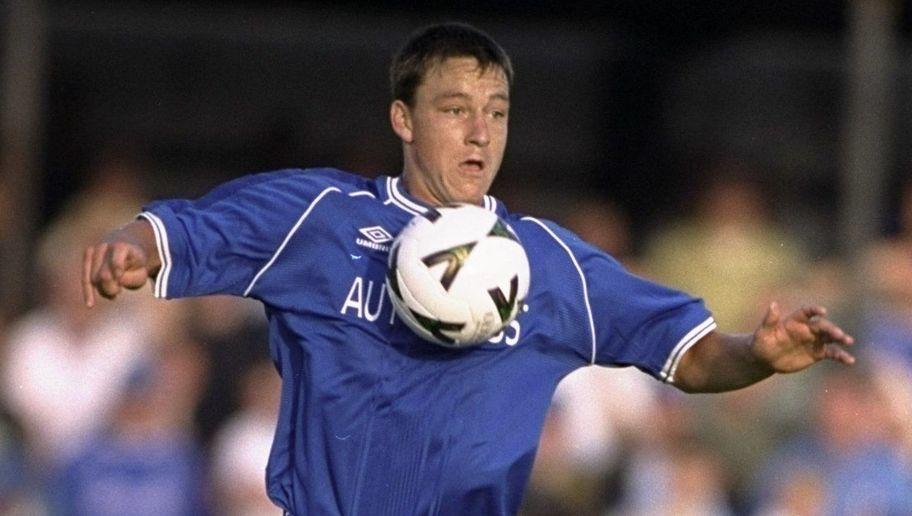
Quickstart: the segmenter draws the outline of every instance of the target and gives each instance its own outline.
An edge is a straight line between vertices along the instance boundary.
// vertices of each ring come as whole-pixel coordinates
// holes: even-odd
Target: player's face
[[[503,70],[493,65],[482,73],[475,58],[460,57],[447,59],[427,72],[414,97],[413,107],[396,100],[391,107],[392,126],[403,141],[404,155],[404,175],[407,188],[412,195],[433,205],[461,202],[480,204],[491,185],[501,164],[507,139],[509,100],[509,87]]]

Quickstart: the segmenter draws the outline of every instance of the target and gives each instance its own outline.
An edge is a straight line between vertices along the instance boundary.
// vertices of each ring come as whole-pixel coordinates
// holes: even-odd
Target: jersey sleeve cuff
[[[690,330],[675,346],[670,353],[660,373],[660,378],[663,382],[673,384],[674,382],[674,376],[681,359],[690,348],[706,335],[718,326],[711,316]]]
[[[167,298],[168,292],[168,281],[171,270],[172,262],[168,236],[166,228],[162,220],[155,214],[149,211],[145,211],[136,216],[146,220],[151,224],[154,233],[158,255],[161,265],[158,274],[153,283],[153,295],[157,298]]]

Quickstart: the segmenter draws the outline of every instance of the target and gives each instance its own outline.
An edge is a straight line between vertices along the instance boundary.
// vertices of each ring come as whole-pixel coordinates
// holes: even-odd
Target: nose
[[[469,118],[469,131],[466,139],[469,144],[481,147],[484,147],[488,145],[490,141],[490,134],[488,128],[487,121],[484,113],[479,113]]]

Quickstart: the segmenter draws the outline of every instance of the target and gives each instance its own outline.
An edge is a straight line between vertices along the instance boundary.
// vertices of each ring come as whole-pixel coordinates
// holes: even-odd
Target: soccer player
[[[236,179],[197,200],[153,201],[136,219],[85,250],[83,281],[86,305],[93,306],[96,293],[112,299],[124,288],[138,288],[153,278],[155,297],[174,298],[221,293],[256,298],[264,304],[269,323],[270,349],[283,380],[279,419],[267,472],[268,494],[288,514],[404,515],[409,514],[507,514],[517,512],[552,394],[561,377],[589,364],[632,366],[688,392],[724,391],[744,387],[777,373],[798,371],[826,358],[849,364],[855,359],[843,348],[854,340],[828,319],[822,307],[808,307],[786,316],[773,303],[754,334],[732,335],[717,331],[711,314],[699,299],[628,274],[616,261],[550,221],[512,215],[488,190],[500,166],[506,146],[513,70],[507,54],[489,36],[465,24],[442,24],[415,33],[392,61],[390,123],[403,144],[403,174],[369,180],[335,169],[286,170]],[[498,214],[512,225],[529,253],[532,285],[521,314],[505,331],[481,345],[467,349],[446,349],[420,340],[395,315],[384,284],[390,241],[411,218],[434,206],[456,202],[475,203]]]

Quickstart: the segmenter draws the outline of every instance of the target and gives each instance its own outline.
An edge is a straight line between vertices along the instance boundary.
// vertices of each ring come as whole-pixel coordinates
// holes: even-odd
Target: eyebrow
[[[454,98],[468,100],[471,98],[468,94],[461,92],[445,92],[434,97],[434,102]],[[510,100],[508,95],[504,93],[496,93],[492,95],[491,94],[490,99],[494,99],[501,100],[507,102]]]

